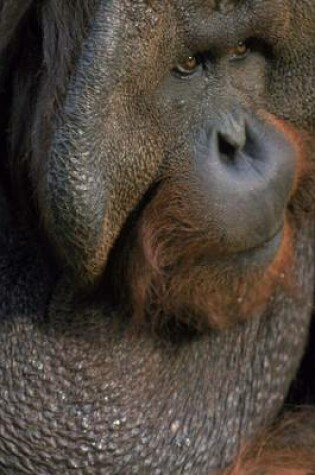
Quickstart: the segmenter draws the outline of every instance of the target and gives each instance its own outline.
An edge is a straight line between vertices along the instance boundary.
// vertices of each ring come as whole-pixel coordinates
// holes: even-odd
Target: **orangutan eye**
[[[197,57],[193,56],[189,56],[183,63],[177,64],[174,71],[183,76],[189,76],[195,73],[198,69],[200,65],[200,63],[197,58]]]
[[[250,49],[246,41],[240,41],[235,47],[230,49],[228,52],[232,60],[235,59],[242,59],[246,57],[250,51]]]

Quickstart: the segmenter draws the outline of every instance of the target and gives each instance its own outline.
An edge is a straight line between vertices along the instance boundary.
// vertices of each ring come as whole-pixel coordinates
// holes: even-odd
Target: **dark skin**
[[[306,0],[255,0],[222,2],[196,0],[164,1],[61,2],[50,0],[35,3],[3,1],[0,5],[0,43],[3,61],[0,99],[4,112],[1,118],[0,283],[0,468],[4,474],[211,474],[227,468],[240,456],[240,448],[253,440],[278,417],[307,345],[313,303],[314,259],[315,6]],[[293,444],[281,436],[275,447],[282,451]],[[299,431],[313,437],[309,416]],[[307,445],[308,461],[315,460],[311,442]],[[244,456],[244,473],[251,473]]]

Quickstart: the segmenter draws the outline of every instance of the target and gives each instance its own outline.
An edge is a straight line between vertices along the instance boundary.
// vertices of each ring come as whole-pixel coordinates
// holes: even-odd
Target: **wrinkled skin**
[[[282,406],[306,347],[313,302],[314,276],[314,186],[313,180],[315,113],[315,5],[306,0],[250,0],[243,2],[205,2],[201,0],[151,1],[101,0],[92,15],[63,90],[58,83],[51,92],[44,80],[54,79],[54,68],[64,53],[48,48],[54,34],[46,29],[42,40],[46,47],[41,81],[34,86],[39,102],[34,104],[30,118],[16,88],[6,106],[10,133],[1,135],[4,141],[12,139],[16,115],[29,119],[31,128],[23,133],[32,137],[30,154],[21,165],[16,165],[17,147],[3,146],[1,164],[6,173],[10,163],[27,170],[26,201],[32,210],[31,226],[22,219],[22,205],[14,201],[15,177],[3,184],[0,203],[1,228],[0,239],[0,468],[4,474],[189,474],[208,475],[231,464],[243,442],[254,438],[263,426],[273,421]],[[207,174],[199,165],[200,130],[210,134],[222,116],[221,128],[232,130],[226,118],[237,105],[251,127],[257,127],[262,141],[279,144],[272,149],[278,169],[270,179],[256,203],[249,193],[251,182],[237,199],[230,184],[211,195],[216,185],[215,170]],[[195,234],[188,244],[190,255],[176,253],[184,234],[168,246],[179,261],[168,260],[164,267],[174,279],[170,285],[171,316],[163,299],[145,303],[145,317],[135,332],[132,318],[138,307],[142,276],[149,274],[154,263],[147,258],[141,236],[161,215],[166,221],[163,246],[167,240],[166,208],[172,216],[172,204],[186,210],[197,230],[202,230],[202,253],[194,255]],[[174,68],[196,53],[216,51],[216,60],[210,59],[185,79]],[[239,42],[254,37],[263,42],[235,63],[230,52]],[[52,19],[57,2],[48,0],[31,13]],[[282,210],[263,221],[263,195]],[[198,290],[216,300],[214,307],[195,296]],[[273,178],[280,187],[284,173],[287,183],[282,194],[274,192]],[[37,68],[21,70],[20,85]],[[158,307],[157,318],[147,313],[151,307]],[[213,230],[220,215],[227,219],[219,222],[217,235]],[[281,223],[281,232],[273,243],[274,232]],[[151,331],[154,319],[158,318],[158,331]],[[259,240],[273,219],[270,233]],[[45,98],[60,98],[53,106]],[[223,211],[215,215],[215,202]],[[287,150],[280,164],[280,150]]]

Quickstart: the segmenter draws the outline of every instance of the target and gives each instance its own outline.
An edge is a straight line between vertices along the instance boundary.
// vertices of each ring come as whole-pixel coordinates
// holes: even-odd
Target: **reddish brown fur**
[[[315,475],[315,434],[314,430],[315,422],[315,414],[314,411],[284,417],[280,424],[268,432],[264,433],[260,437],[255,443],[244,448],[241,452],[237,460],[232,467],[224,471],[222,475]]]
[[[228,261],[222,264],[220,260],[224,256],[218,246],[211,241],[211,230],[203,229],[201,223],[195,220],[185,199],[185,185],[171,181],[165,183],[145,210],[138,226],[136,246],[129,259],[129,276],[136,320],[142,321],[147,311],[152,315],[155,309],[161,309],[163,314],[174,315],[185,320],[195,318],[190,315],[203,316],[205,321],[193,321],[196,326],[209,325],[222,328],[232,322],[236,314],[243,318],[265,305],[275,287],[280,285],[287,291],[294,292],[290,278],[293,255],[292,250],[292,234],[288,223],[285,227],[281,247],[275,259],[266,270],[246,271],[240,276]],[[156,324],[160,315],[157,311],[155,317]],[[225,270],[218,270],[217,265],[224,266]],[[210,265],[204,265],[209,258]],[[211,267],[211,260],[216,262]],[[222,278],[223,273],[227,274]]]

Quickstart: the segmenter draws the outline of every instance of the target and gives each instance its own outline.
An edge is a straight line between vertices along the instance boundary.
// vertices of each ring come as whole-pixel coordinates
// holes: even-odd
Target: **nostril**
[[[230,143],[222,133],[218,133],[218,148],[220,156],[224,158],[229,161],[235,160],[234,159],[237,151],[237,147],[233,144]]]

